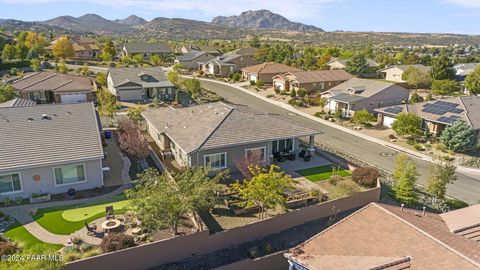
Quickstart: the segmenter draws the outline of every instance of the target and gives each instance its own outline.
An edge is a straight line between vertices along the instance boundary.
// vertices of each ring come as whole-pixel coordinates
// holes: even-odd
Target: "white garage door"
[[[87,100],[87,95],[84,93],[71,93],[67,94],[61,94],[61,103],[77,103],[86,102]]]
[[[393,123],[395,120],[395,118],[386,116],[384,116],[383,125],[387,127],[392,127]]]
[[[249,77],[250,79],[248,80],[256,82],[257,80],[257,75],[255,74],[250,74]]]

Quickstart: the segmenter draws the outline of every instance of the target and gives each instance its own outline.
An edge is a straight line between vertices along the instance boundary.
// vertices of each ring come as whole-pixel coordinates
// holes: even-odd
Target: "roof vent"
[[[35,120],[32,118],[27,118],[27,122],[31,122]]]
[[[42,120],[50,120],[50,117],[46,114],[42,114]]]
[[[67,111],[68,116],[69,115],[71,115],[73,114],[69,111]]]

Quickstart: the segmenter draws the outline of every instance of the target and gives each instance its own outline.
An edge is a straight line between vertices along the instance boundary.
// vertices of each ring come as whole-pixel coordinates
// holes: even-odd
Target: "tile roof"
[[[190,51],[192,52],[185,53],[176,57],[176,61],[177,60],[182,62],[191,61],[201,56],[209,54],[207,52],[199,51]],[[214,58],[213,56],[212,58]]]
[[[221,51],[217,48],[215,46],[207,45],[192,45],[190,46],[186,46],[187,49],[202,52],[206,52],[216,54],[221,53]]]
[[[58,73],[50,71],[46,71],[42,72],[37,72],[28,74],[24,77],[13,82],[13,86],[16,90],[20,92],[37,91],[42,91],[47,90],[60,93],[61,92],[81,92],[92,91],[92,85],[93,83],[91,79],[87,77],[65,74]]]
[[[128,53],[132,54],[137,53],[169,53],[172,51],[171,50],[168,45],[167,45],[163,43],[156,43],[136,42],[128,42],[130,43],[125,43],[124,46]]]
[[[250,73],[263,74],[282,74],[288,72],[292,72],[303,71],[303,70],[283,64],[272,62],[266,62],[260,64],[246,67],[241,69],[242,71]]]
[[[238,144],[266,141],[281,138],[289,138],[319,134],[317,130],[294,123],[274,115],[257,112],[245,106],[237,105],[230,105],[220,102],[215,102],[196,106],[181,108],[164,108],[150,109],[143,113],[147,121],[154,126],[159,133],[165,133],[177,143],[185,152],[190,153],[198,149],[206,149]]]
[[[343,70],[320,70],[318,71],[295,71],[286,73],[281,76],[286,77],[290,77],[299,83],[311,83],[339,81],[346,81],[354,77],[347,72]]]
[[[480,204],[479,204],[441,214],[440,215],[445,222],[450,231],[454,233],[464,231],[464,230],[476,227],[480,230]],[[480,237],[476,240],[480,242]]]
[[[3,103],[0,103],[0,107],[20,107],[31,106],[35,106],[36,104],[36,102],[32,100],[29,99],[15,98]]]
[[[375,263],[378,257],[397,258],[410,258],[410,268],[415,269],[434,269],[439,270],[446,269],[480,269],[480,244],[457,235],[450,232],[441,217],[437,214],[428,213],[424,215],[418,211],[400,208],[395,206],[372,203],[330,227],[304,243],[290,250],[284,255],[289,259],[302,265],[309,265],[308,269],[337,269],[335,264],[326,268],[322,268],[323,261],[319,261],[316,257],[328,255],[337,257],[336,262],[344,268],[346,263],[350,263],[348,269],[372,269],[356,267],[358,262],[364,263],[366,262]],[[345,259],[349,256],[364,257],[360,260]],[[379,269],[391,269],[389,268],[375,268]]]
[[[411,104],[396,105],[392,106],[375,109],[375,111],[388,115],[394,116],[401,112],[409,112],[414,113],[426,120],[445,124],[449,125],[452,123],[447,123],[441,120],[445,117],[449,118],[453,116],[457,116],[466,122],[475,129],[480,129],[480,97],[476,96],[463,96],[459,97],[456,97],[439,100],[438,101],[459,104],[454,108],[459,109],[455,112],[453,111],[447,112],[441,115],[426,112],[422,111],[430,104],[434,104],[436,101],[428,101],[419,103]],[[397,113],[393,113],[389,112],[389,108],[397,107],[402,109]]]
[[[159,67],[151,67],[147,68],[139,67],[135,67],[131,68],[109,68],[108,73],[111,78],[113,82],[113,86],[116,87],[130,82],[135,83],[144,87],[152,86],[153,87],[173,87],[173,85],[167,78],[163,70]],[[146,81],[142,80],[141,75],[148,75],[152,81]]]
[[[0,139],[0,169],[0,173],[30,167],[47,166],[60,163],[99,159],[103,158],[103,150],[100,138],[99,125],[93,103],[41,105],[26,107],[18,107],[0,108]],[[48,116],[48,120],[41,120],[44,113]]]

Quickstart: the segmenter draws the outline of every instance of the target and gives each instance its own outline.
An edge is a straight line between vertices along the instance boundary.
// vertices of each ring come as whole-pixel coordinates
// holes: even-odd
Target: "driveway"
[[[392,171],[394,167],[394,162],[395,156],[399,153],[397,150],[384,146],[363,138],[358,137],[338,129],[296,114],[289,111],[283,108],[258,98],[233,87],[219,82],[201,80],[203,87],[220,95],[228,101],[233,103],[246,105],[254,109],[265,112],[277,114],[292,121],[305,124],[318,129],[324,133],[316,136],[317,139],[327,143],[341,150],[363,159],[381,168]],[[476,204],[480,199],[480,179],[473,178],[462,174],[457,173],[458,177],[457,181],[448,187],[448,195],[462,200],[470,204]],[[421,159],[420,157],[411,156],[416,163],[420,175],[418,180],[419,184],[425,185],[427,176],[432,163]]]

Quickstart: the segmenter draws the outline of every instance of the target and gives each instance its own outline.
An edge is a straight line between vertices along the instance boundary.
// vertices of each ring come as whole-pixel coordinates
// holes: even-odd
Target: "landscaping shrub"
[[[306,104],[304,100],[302,99],[298,99],[300,100],[296,100],[295,105],[301,107],[306,107]]]
[[[293,98],[295,98],[297,94],[295,89],[292,89],[290,93],[290,96]]]
[[[251,80],[250,83],[251,86],[254,86],[256,84],[255,81]]]
[[[345,197],[350,196],[359,192],[360,188],[354,183],[350,181],[342,181],[337,184],[335,189],[330,193],[330,198],[333,199]]]
[[[16,60],[18,61],[8,61],[1,62],[0,60],[0,70],[6,70],[14,68],[20,68],[29,67],[30,65],[30,61],[28,60],[19,60],[21,61]]]
[[[82,243],[79,247],[80,251],[85,252],[89,251],[89,250],[93,249],[93,246],[87,243]]]
[[[293,106],[297,105],[296,104],[296,100],[295,99],[291,99],[288,101],[288,105],[289,104]]]
[[[123,249],[126,248],[135,246],[134,238],[132,236],[123,234],[121,233],[112,233],[107,236],[103,238],[101,244],[101,248],[103,252],[110,252]]]
[[[376,187],[378,177],[379,177],[379,170],[373,167],[360,167],[356,169],[355,169],[352,174],[352,180],[363,187],[372,188]]]
[[[301,97],[303,97],[307,95],[307,90],[302,88],[301,88],[297,91],[297,95]]]
[[[79,247],[75,245],[69,245],[71,246],[67,246],[63,248],[63,252],[66,254],[67,253],[75,253],[79,252]]]
[[[269,94],[265,97],[270,98],[271,98],[275,96],[274,94]]]
[[[101,250],[97,248],[98,249],[93,249],[88,251],[83,254],[82,253],[82,258],[86,258],[91,257],[102,254],[102,251]]]
[[[324,112],[316,112],[314,115],[314,116],[319,117],[320,117],[326,113]]]
[[[451,198],[453,199],[447,198],[445,201],[445,203],[449,206],[454,209],[458,209],[468,207],[469,205],[465,202],[457,199]]]
[[[67,253],[63,255],[63,257],[64,261],[69,262],[71,262],[77,260],[81,258],[81,254],[77,252],[73,252],[71,253]]]
[[[280,95],[288,95],[287,91],[283,90],[280,92]]]
[[[423,151],[426,149],[420,144],[416,143],[415,145],[414,143],[414,149],[416,149],[418,151]]]
[[[72,244],[78,246],[84,243],[84,241],[79,237],[73,237],[72,240]]]
[[[261,80],[257,80],[255,84],[257,87],[263,87],[264,86],[264,82]]]
[[[0,242],[0,256],[7,255],[11,255],[16,253],[20,249],[14,243],[10,242]]]

